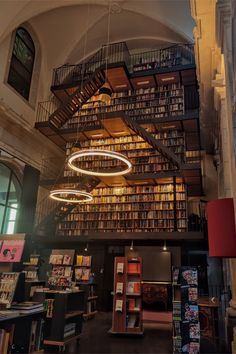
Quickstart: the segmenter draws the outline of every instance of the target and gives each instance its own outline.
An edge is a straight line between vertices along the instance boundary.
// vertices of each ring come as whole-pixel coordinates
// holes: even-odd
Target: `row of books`
[[[119,212],[113,213],[109,211],[105,212],[98,213],[96,216],[92,213],[82,213],[76,214],[78,213],[71,214],[69,218],[68,217],[68,221],[72,222],[75,221],[79,221],[94,220],[96,217],[96,220],[124,220],[147,219],[174,219],[175,215],[173,210],[167,211],[159,211],[154,210],[150,211],[138,211],[133,211]],[[186,211],[177,211],[177,218],[186,218]]]
[[[89,205],[95,204],[106,203],[130,203],[137,202],[141,203],[150,202],[169,202],[173,201],[175,196],[173,192],[169,192],[165,193],[155,193],[143,194],[145,193],[140,194],[120,195],[107,195],[95,196],[93,200]],[[176,192],[176,201],[181,201],[186,199],[186,195],[185,192]]]
[[[123,195],[126,194],[128,195],[136,193],[138,194],[167,193],[174,192],[174,184],[170,183],[168,184],[148,185],[144,185],[144,186],[140,185],[129,187],[126,186],[112,187],[94,188],[93,193],[94,196],[107,195],[113,195],[119,192],[119,193]],[[175,188],[177,192],[185,192],[185,185],[181,183],[175,184]]]
[[[140,315],[137,313],[133,314],[127,314],[126,317],[126,327],[129,328],[138,328],[140,325]]]
[[[114,202],[107,205],[104,201],[104,203],[91,204],[86,204],[80,205],[80,209],[75,209],[72,213],[67,216],[65,220],[73,221],[75,217],[76,213],[89,213],[112,212],[135,211],[148,211],[152,210],[165,211],[174,210],[174,202],[170,201],[161,201],[157,203],[149,203],[149,201],[140,201],[139,203],[127,202],[122,204],[122,203],[118,204]],[[176,210],[186,210],[186,201],[185,200],[181,201],[176,201]]]
[[[66,265],[71,265],[73,263],[73,259],[71,255],[55,254],[51,254],[49,259],[49,263],[53,265],[55,264],[56,265],[61,265],[59,264]]]
[[[97,228],[93,228],[77,229],[78,228],[73,229],[69,228],[70,229],[59,229],[58,232],[58,236],[72,237],[79,236],[86,236],[90,234],[92,233],[90,232],[114,232],[114,228],[113,227],[104,229],[106,228],[99,229],[96,227]],[[164,228],[142,228],[116,228],[115,232],[122,233],[134,233],[141,232],[145,233],[152,232],[172,232],[176,231],[181,232],[186,231],[186,228],[177,228],[177,231],[174,227]]]
[[[173,219],[163,219],[157,220],[153,219],[149,220],[128,220],[90,220],[86,221],[68,222],[64,222],[59,224],[58,230],[77,229],[75,230],[84,229],[92,230],[113,229],[111,230],[118,229],[116,230],[123,229],[164,229],[174,228],[175,223]],[[177,228],[187,228],[187,219],[177,219]]]

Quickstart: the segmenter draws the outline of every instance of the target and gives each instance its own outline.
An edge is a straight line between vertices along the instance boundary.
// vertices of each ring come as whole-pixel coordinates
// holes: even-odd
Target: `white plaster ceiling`
[[[109,4],[111,8],[110,42],[126,41],[130,49],[146,50],[181,42],[185,43],[192,41],[192,30],[194,23],[190,14],[189,0],[118,0],[110,2],[106,0],[35,0],[0,0],[0,42],[21,24],[25,22],[30,23],[39,39],[42,48],[44,65],[50,70],[67,62],[74,63],[78,62],[83,56],[87,56],[99,49],[101,45],[107,43],[108,28],[107,24]]]

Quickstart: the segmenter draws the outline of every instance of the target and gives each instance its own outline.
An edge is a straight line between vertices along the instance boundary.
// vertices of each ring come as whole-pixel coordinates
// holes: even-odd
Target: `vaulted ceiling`
[[[45,60],[48,67],[56,67],[68,62],[76,63],[84,56],[88,56],[108,42],[108,12],[110,7],[110,13],[109,42],[126,41],[130,50],[142,50],[155,48],[175,43],[182,43],[191,42],[193,38],[192,31],[194,23],[190,14],[189,0],[118,0],[114,1],[100,0],[52,0],[45,0],[41,1],[33,0],[1,0],[0,23],[0,41],[7,37],[10,33],[22,23],[27,22],[31,25],[35,32],[46,56]]]

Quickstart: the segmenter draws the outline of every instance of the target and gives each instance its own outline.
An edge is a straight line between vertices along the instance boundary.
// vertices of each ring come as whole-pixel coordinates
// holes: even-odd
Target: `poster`
[[[0,262],[20,262],[22,256],[25,240],[4,240],[2,243],[2,245],[0,253]]]

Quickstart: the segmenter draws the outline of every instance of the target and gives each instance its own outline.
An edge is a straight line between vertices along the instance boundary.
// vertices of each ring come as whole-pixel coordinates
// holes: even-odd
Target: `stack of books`
[[[65,325],[64,330],[64,338],[65,338],[75,335],[76,331],[76,323],[69,323]]]
[[[24,314],[29,314],[39,312],[44,310],[44,307],[42,303],[36,302],[26,302],[28,301],[24,302],[12,304],[11,309],[14,309],[19,311],[19,313]]]

